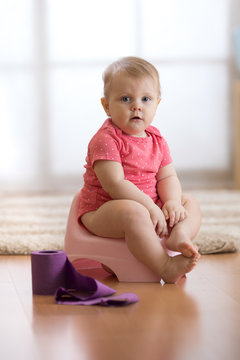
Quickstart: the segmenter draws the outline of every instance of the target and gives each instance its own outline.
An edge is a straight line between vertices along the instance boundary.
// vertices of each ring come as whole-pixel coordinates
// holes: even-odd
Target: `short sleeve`
[[[166,141],[162,136],[161,139],[161,144],[162,158],[161,165],[160,163],[160,168],[164,167],[171,163],[172,161],[171,155],[170,154],[170,150],[168,145]]]
[[[92,166],[93,166],[95,161],[100,160],[105,160],[116,161],[121,163],[120,149],[120,145],[118,140],[111,132],[103,131],[102,132],[98,132],[91,141],[89,145],[89,158],[91,165]]]

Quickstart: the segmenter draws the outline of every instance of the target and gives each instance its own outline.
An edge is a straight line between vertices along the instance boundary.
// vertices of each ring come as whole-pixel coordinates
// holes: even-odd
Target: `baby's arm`
[[[187,213],[181,202],[182,198],[182,191],[180,183],[173,165],[171,164],[166,166],[159,169],[157,176],[157,190],[160,198],[164,205],[163,206],[162,210],[165,216],[166,220],[169,220],[169,226],[172,227],[180,221],[184,220],[187,215]]]
[[[143,205],[148,210],[155,229],[158,235],[166,235],[167,231],[167,227],[165,218],[161,210],[153,201],[153,200],[130,181],[124,179],[124,172],[122,166],[119,162],[114,161],[102,160],[97,160],[94,165],[94,170],[104,190],[110,195],[112,199],[126,199],[133,200]]]

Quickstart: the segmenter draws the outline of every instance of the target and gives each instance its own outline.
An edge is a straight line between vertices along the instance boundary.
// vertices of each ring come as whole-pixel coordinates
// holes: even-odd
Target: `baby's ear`
[[[107,115],[110,116],[109,108],[109,104],[105,97],[102,97],[101,99],[101,103]]]

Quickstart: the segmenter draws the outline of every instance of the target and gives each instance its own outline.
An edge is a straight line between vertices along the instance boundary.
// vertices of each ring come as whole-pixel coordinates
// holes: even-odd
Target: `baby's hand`
[[[187,216],[187,212],[185,208],[177,201],[173,200],[167,200],[162,208],[162,211],[164,215],[166,220],[169,220],[169,226],[172,227],[178,223],[180,221],[184,220]]]
[[[161,209],[156,205],[154,205],[149,211],[152,222],[155,230],[158,236],[162,236],[163,237],[167,235],[168,233],[167,225],[164,214],[163,213]]]

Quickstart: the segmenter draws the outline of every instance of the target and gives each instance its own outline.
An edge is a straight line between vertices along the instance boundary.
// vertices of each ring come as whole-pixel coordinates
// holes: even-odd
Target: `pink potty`
[[[116,275],[119,281],[126,282],[160,282],[160,279],[148,268],[133,256],[129,250],[124,239],[116,239],[99,237],[90,233],[82,226],[78,223],[77,218],[79,191],[73,199],[68,219],[65,237],[65,242],[64,249],[70,261],[72,262],[79,259],[89,259],[94,260],[110,268]]]

